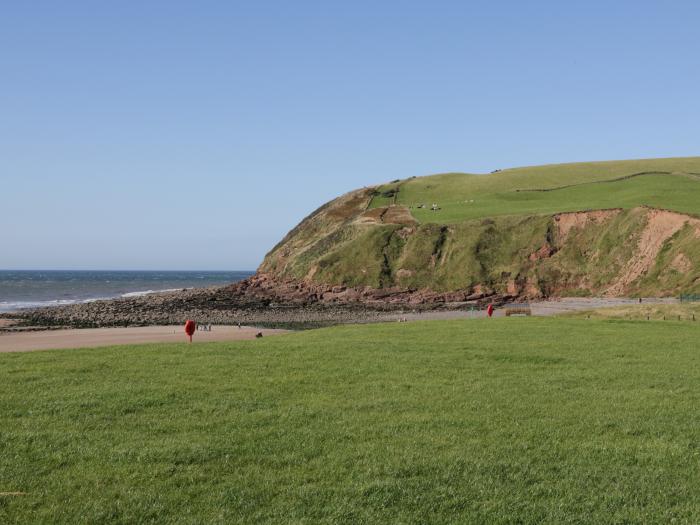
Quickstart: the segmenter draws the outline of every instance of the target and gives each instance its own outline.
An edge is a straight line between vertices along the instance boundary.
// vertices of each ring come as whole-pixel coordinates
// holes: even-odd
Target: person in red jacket
[[[489,318],[493,316],[494,311],[494,307],[492,303],[488,305],[487,310],[487,314]]]
[[[185,324],[185,329],[184,327],[185,332],[189,338],[189,342],[192,343],[192,337],[195,331],[196,327],[196,323],[192,320],[187,320]]]

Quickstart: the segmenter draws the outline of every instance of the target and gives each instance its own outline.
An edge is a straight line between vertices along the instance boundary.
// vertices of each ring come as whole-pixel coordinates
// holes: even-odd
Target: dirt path
[[[610,307],[639,305],[638,299],[624,298],[562,298],[528,303],[534,316],[549,316],[578,311],[582,311]],[[444,311],[430,311],[422,313],[415,313],[407,311],[403,314],[399,313],[388,315],[381,320],[388,321],[396,321],[405,319],[406,321],[452,319],[462,319],[486,317],[485,309],[472,311],[466,310],[446,310]],[[644,298],[642,304],[675,304],[679,302],[677,298]],[[495,310],[494,317],[501,317],[505,315],[507,305]]]
[[[145,327],[78,329],[53,330],[17,333],[0,333],[0,353],[7,352],[20,352],[38,350],[70,348],[93,347],[127,344],[150,343],[185,342],[186,338],[182,326],[153,326]],[[213,326],[211,332],[197,331],[192,338],[195,343],[213,341],[227,341],[253,339],[258,332],[262,332],[264,336],[268,336],[286,333],[286,330],[261,329],[251,327]]]

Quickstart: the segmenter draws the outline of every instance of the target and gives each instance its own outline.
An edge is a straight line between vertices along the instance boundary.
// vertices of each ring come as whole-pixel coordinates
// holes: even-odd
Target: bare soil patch
[[[366,224],[397,224],[409,226],[417,224],[410,211],[407,206],[389,206],[387,207],[375,208],[367,210],[360,215],[358,222]]]
[[[572,229],[579,229],[584,228],[587,224],[592,223],[600,224],[618,215],[623,210],[619,209],[612,209],[608,210],[583,211],[579,212],[563,213],[555,215],[555,219],[558,229],[560,240],[563,243]]]
[[[94,347],[144,343],[181,343],[187,340],[182,326],[149,326],[143,327],[81,329],[72,329],[0,334],[0,353],[66,348]],[[265,336],[279,335],[287,332],[287,330],[271,329],[259,329],[254,327],[214,326],[210,332],[202,331],[196,331],[193,337],[194,343],[218,341],[229,341],[254,339],[257,333],[261,333]]]
[[[649,209],[647,213],[647,223],[640,236],[635,253],[622,270],[619,277],[605,292],[605,296],[622,296],[629,285],[649,270],[655,262],[658,255],[664,243],[688,223],[696,226],[700,225],[700,220],[678,213],[665,210]]]

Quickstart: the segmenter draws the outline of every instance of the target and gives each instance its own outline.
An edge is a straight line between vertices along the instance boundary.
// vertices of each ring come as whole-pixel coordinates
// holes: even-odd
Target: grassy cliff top
[[[408,206],[416,219],[422,223],[450,224],[476,218],[504,215],[523,215],[592,209],[629,208],[644,205],[657,208],[664,208],[691,214],[700,214],[700,157],[678,158],[558,164],[502,170],[485,175],[450,173],[401,180],[380,186],[368,207],[375,208],[395,204]],[[434,211],[430,209],[434,203],[441,209]]]

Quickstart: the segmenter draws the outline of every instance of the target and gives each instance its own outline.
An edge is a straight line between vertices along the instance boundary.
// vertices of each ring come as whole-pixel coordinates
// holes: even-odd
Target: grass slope
[[[691,322],[633,322],[560,319],[498,319],[341,327],[248,342],[195,345],[157,345],[0,355],[0,492],[25,492],[19,496],[0,495],[0,523],[388,523],[640,523],[700,522],[700,429],[696,420],[700,391],[700,356],[697,351],[698,325]]]
[[[510,283],[517,282],[522,289],[529,282],[547,295],[594,295],[603,293],[621,272],[634,253],[639,235],[646,223],[646,210],[638,208],[621,212],[609,220],[570,231],[564,241],[557,232],[556,221],[547,215],[502,216],[486,220],[473,220],[447,226],[423,224],[413,228],[411,235],[401,236],[401,225],[373,225],[368,227],[340,230],[348,234],[346,241],[334,243],[319,242],[318,246],[299,255],[289,267],[295,278],[303,278],[315,264],[314,278],[321,282],[353,286],[427,288],[440,292],[465,289],[481,284],[499,293],[508,293]],[[700,242],[694,228],[683,229],[666,242],[657,259],[647,273],[628,287],[626,293],[633,296],[675,295],[679,290],[688,293],[700,293]],[[557,250],[551,257],[533,260],[529,257],[547,242]],[[681,255],[690,267],[685,271],[679,270],[673,263]]]
[[[369,207],[377,207],[392,204],[401,204],[412,207],[412,214],[422,223],[451,224],[471,219],[504,215],[545,214],[589,209],[628,208],[644,205],[700,215],[700,157],[689,158],[579,163],[542,166],[512,169],[486,175],[475,175],[455,173],[408,179],[380,187]],[[382,195],[398,189],[395,197],[387,198]],[[436,202],[441,209],[436,212],[428,208]],[[416,208],[420,204],[425,204],[427,208]],[[551,190],[547,191],[526,191],[522,190]]]

